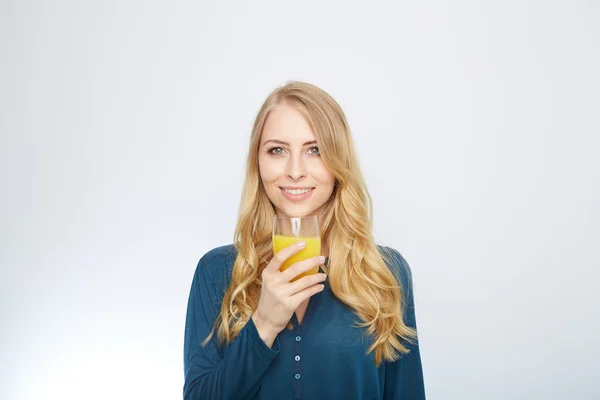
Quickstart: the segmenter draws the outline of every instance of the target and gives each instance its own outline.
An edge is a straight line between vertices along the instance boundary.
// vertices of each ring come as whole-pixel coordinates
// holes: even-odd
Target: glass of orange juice
[[[283,271],[295,263],[321,254],[321,240],[318,223],[318,217],[314,215],[302,217],[290,217],[283,215],[275,215],[273,219],[273,248],[275,253],[290,245],[299,241],[305,241],[306,247],[286,260],[279,271]],[[320,267],[316,267],[301,274],[291,281],[294,281],[308,275],[318,273]]]

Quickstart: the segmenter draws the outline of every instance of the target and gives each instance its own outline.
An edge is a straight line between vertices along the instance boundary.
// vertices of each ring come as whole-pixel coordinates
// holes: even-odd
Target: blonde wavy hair
[[[280,103],[296,106],[312,127],[323,162],[336,179],[333,193],[321,218],[321,238],[329,250],[328,281],[332,291],[337,298],[353,310],[362,321],[357,327],[366,328],[366,333],[374,338],[368,352],[374,352],[374,359],[377,366],[383,361],[394,361],[409,350],[405,344],[414,342],[416,331],[404,324],[403,317],[403,288],[386,263],[392,256],[380,253],[372,238],[372,202],[361,173],[349,127],[345,115],[336,101],[322,89],[308,83],[292,81],[270,93],[260,109],[252,129],[246,172],[234,241],[237,252],[230,285],[224,296],[220,313],[211,332],[203,343],[207,344],[216,330],[219,341],[229,343],[237,336],[256,310],[261,292],[261,273],[272,257],[272,220],[275,212],[261,181],[258,160],[259,147],[263,126],[270,111]]]

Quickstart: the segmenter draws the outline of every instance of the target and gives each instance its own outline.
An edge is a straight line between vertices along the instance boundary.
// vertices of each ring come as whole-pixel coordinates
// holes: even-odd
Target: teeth
[[[310,189],[282,189],[285,191],[290,194],[295,195],[304,194],[308,192],[313,189],[308,188]]]

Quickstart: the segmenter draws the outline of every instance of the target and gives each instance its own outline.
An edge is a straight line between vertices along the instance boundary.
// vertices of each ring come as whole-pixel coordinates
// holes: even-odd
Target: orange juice
[[[279,271],[283,271],[295,263],[315,256],[319,256],[321,252],[321,241],[320,237],[309,237],[303,236],[297,237],[296,236],[274,235],[273,242],[274,252],[276,253],[284,248],[302,240],[306,243],[306,247],[297,253],[288,258],[283,264]],[[308,275],[318,273],[319,268],[318,266],[301,274],[291,281],[294,281]]]

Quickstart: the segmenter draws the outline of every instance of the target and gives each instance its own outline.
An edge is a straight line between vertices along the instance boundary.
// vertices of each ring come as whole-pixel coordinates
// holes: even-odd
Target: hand
[[[302,273],[321,265],[324,261],[324,257],[320,256],[297,262],[281,273],[280,269],[284,261],[304,248],[306,244],[300,245],[298,242],[278,251],[262,273],[262,287],[258,305],[252,317],[261,337],[270,348],[278,333],[284,329],[295,311],[301,303],[313,295],[322,291],[325,287],[320,283],[326,280],[326,274],[320,273],[306,276],[294,282],[289,282]]]

